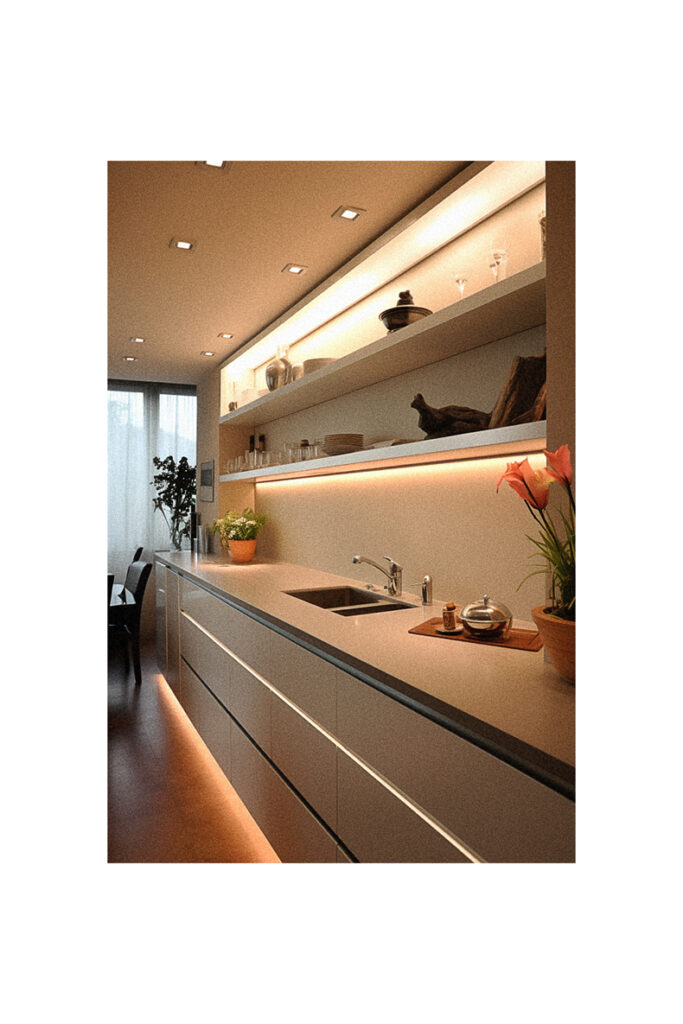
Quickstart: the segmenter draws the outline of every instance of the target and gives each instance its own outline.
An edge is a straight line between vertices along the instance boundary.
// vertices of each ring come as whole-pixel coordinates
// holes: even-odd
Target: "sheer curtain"
[[[192,466],[196,463],[196,387],[123,381],[109,381],[108,390],[108,571],[116,573],[116,582],[122,582],[128,565],[137,546],[143,545],[145,559],[150,559],[154,550],[168,550],[170,543],[169,530],[161,513],[154,510],[153,502],[156,492],[151,481],[156,471],[152,462],[154,455],[163,458],[171,454],[176,460],[185,455]]]

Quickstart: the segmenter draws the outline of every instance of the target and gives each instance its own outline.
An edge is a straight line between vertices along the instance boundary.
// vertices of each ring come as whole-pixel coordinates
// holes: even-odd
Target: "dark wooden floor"
[[[144,648],[142,659],[142,685],[136,688],[132,670],[126,675],[121,655],[116,651],[110,652],[108,688],[108,862],[176,862],[273,863],[279,860],[195,731],[156,666],[154,648]]]

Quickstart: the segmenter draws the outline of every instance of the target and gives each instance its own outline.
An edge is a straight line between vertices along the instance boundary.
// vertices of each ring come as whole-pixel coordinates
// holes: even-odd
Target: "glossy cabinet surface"
[[[486,861],[565,861],[574,859],[574,803],[476,746],[346,673],[340,673],[338,696],[338,738],[350,749],[388,778],[404,793]]]
[[[177,573],[167,567],[166,576],[166,679],[172,689],[176,692],[180,681],[179,611],[179,577]]]
[[[338,751],[338,834],[357,860],[363,862],[449,862],[470,863],[470,859],[432,827],[408,805],[342,751]]]
[[[179,636],[181,700],[191,721],[282,860],[301,862],[568,862],[574,859],[574,804],[554,790],[319,655],[182,576],[166,570],[166,625],[169,671],[178,652],[172,637]],[[171,610],[180,607],[180,616],[173,620]]]
[[[165,676],[167,671],[166,654],[167,645],[166,630],[166,568],[161,562],[155,561],[155,600],[156,620],[155,627],[156,649],[156,658],[159,671]]]
[[[337,859],[337,843],[331,834],[296,795],[279,774],[260,753],[243,731],[233,723],[231,736],[232,746],[232,763],[231,782],[256,821],[268,838],[281,860],[292,863],[335,863]]]

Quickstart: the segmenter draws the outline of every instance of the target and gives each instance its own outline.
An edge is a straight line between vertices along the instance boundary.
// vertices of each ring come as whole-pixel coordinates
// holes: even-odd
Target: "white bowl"
[[[303,371],[304,375],[315,371],[336,360],[333,358],[316,358],[303,361]]]

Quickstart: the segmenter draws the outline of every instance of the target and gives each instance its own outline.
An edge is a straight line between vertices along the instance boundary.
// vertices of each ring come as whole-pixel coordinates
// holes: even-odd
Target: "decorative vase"
[[[246,563],[251,561],[254,557],[256,549],[257,538],[246,540],[229,540],[228,545],[232,561],[236,563]]]
[[[574,621],[563,619],[553,615],[550,608],[541,606],[532,609],[532,616],[551,661],[561,676],[568,682],[575,683],[575,639],[576,625]]]
[[[270,392],[292,381],[292,365],[286,357],[288,353],[288,347],[283,348],[278,348],[278,353],[277,358],[270,363],[266,368],[265,373],[266,383]]]

